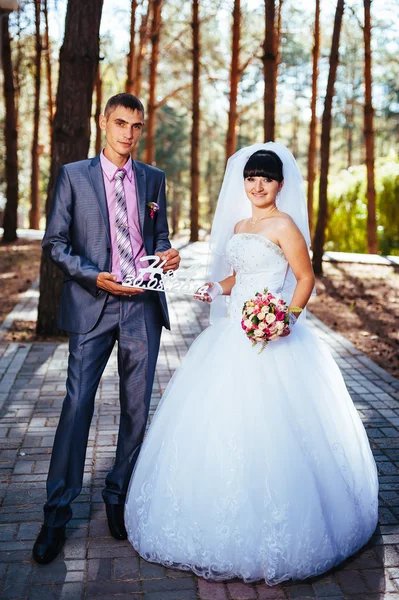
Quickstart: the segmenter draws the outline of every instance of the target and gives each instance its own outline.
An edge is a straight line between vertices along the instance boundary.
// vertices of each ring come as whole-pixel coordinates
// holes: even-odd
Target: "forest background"
[[[353,0],[345,5],[339,47],[339,60],[332,113],[331,158],[328,193],[329,213],[326,235],[326,249],[359,252],[366,252],[366,182],[364,133],[363,129],[364,83],[363,2]],[[192,2],[166,0],[162,3],[157,75],[154,150],[149,160],[167,172],[170,219],[173,232],[190,227],[190,137],[192,122]],[[399,13],[396,1],[374,0],[372,4],[372,62],[375,141],[375,169],[379,250],[384,254],[399,254],[399,202]],[[209,231],[225,165],[232,54],[232,0],[213,2],[206,0],[199,5],[200,47],[199,225]],[[311,111],[312,55],[315,14],[314,2],[299,4],[291,0],[285,0],[275,7],[281,22],[278,63],[275,140],[287,144],[299,162],[306,180]],[[35,2],[22,0],[22,10],[10,14],[14,73],[18,106],[19,224],[28,227],[31,196],[31,159],[34,128],[36,39],[35,34]],[[262,58],[265,35],[265,5],[258,0],[241,2],[240,69],[237,99],[236,148],[264,140],[263,113],[264,80]],[[130,47],[132,3],[128,0],[105,0],[101,19],[100,46],[101,108],[108,97],[126,89],[127,59]],[[45,203],[50,170],[50,132],[48,124],[48,94],[46,78],[46,59],[45,22],[41,15],[41,74],[40,117],[37,140],[39,156],[39,210],[41,227],[45,222]],[[321,119],[329,68],[329,59],[335,8],[335,2],[321,0],[320,15],[320,47],[317,104],[317,120]],[[48,0],[48,16],[53,106],[57,89],[59,52],[64,34],[66,1]],[[144,105],[148,105],[151,58],[150,30],[142,49],[142,81],[139,92]],[[148,3],[144,0],[135,7],[136,53],[143,19],[147,16]],[[89,156],[96,152],[96,96],[94,92]],[[4,163],[0,161],[0,209],[4,209],[6,198]],[[145,160],[145,135],[136,157]],[[0,144],[4,148],[4,127],[0,127]],[[317,213],[318,184],[316,180],[314,204]],[[4,111],[1,107],[0,118],[4,126]],[[146,23],[150,29],[151,14]]]
[[[313,266],[321,274],[323,250],[399,255],[399,12],[396,0],[316,0],[299,6],[292,0],[191,0],[86,0],[20,0],[19,9],[2,18],[2,45],[4,104],[0,105],[0,144],[7,150],[0,164],[0,209],[4,214],[4,242],[14,242],[17,227],[44,228],[60,164],[94,155],[104,144],[97,120],[108,96],[126,90],[140,96],[146,108],[146,128],[135,158],[161,167],[167,174],[170,227],[173,235],[188,230],[192,242],[204,236],[210,229],[227,157],[242,146],[273,139],[289,146],[298,161],[305,178],[313,239]],[[42,257],[38,332],[55,333],[61,274]]]

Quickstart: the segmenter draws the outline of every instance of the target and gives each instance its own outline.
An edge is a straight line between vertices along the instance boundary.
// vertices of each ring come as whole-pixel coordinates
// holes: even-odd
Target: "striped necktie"
[[[116,207],[115,213],[116,221],[117,243],[119,255],[122,278],[122,283],[128,276],[133,277],[137,274],[136,273],[134,260],[130,238],[125,194],[123,184],[123,180],[126,174],[125,170],[118,170],[115,175],[115,185]]]

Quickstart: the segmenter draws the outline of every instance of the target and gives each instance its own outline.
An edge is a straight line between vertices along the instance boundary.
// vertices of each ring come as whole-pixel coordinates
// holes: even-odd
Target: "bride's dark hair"
[[[280,184],[283,180],[283,164],[279,156],[275,152],[268,150],[259,150],[250,156],[244,168],[244,172],[243,173],[244,179],[248,177],[263,177],[278,181]]]

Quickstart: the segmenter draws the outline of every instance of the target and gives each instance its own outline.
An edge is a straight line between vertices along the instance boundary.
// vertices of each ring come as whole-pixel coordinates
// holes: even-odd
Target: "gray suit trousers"
[[[107,476],[103,493],[104,502],[112,504],[124,504],[131,474],[139,453],[145,430],[150,401],[163,321],[159,300],[156,293],[145,292],[131,298],[108,295],[103,311],[95,327],[86,334],[70,333],[68,373],[66,386],[67,390],[55,438],[47,482],[47,502],[44,507],[45,524],[54,528],[65,525],[72,516],[71,502],[77,497],[82,488],[85,459],[90,425],[94,409],[94,400],[100,379],[116,341],[118,342],[118,368],[120,380],[120,422],[115,464]]]

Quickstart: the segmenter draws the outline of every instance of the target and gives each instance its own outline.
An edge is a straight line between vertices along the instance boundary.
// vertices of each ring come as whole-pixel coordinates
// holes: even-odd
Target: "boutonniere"
[[[153,219],[155,218],[155,214],[159,211],[159,205],[155,202],[150,202],[146,204],[149,209],[149,214],[151,219]]]

